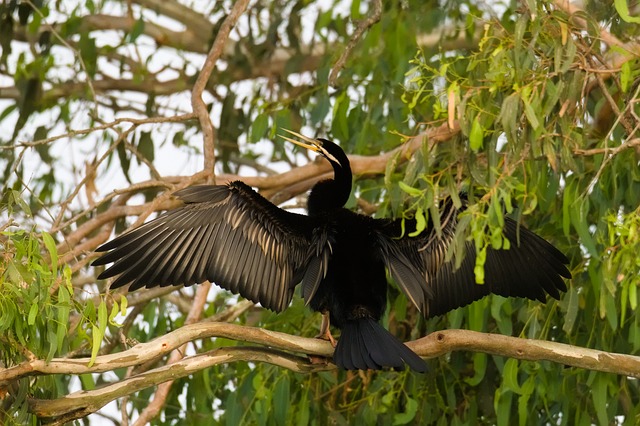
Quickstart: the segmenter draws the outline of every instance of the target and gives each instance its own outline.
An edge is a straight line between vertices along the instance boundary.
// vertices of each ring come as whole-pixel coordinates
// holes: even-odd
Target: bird
[[[466,305],[491,293],[544,301],[547,294],[556,299],[567,289],[564,279],[571,279],[567,257],[550,243],[510,218],[505,218],[503,236],[510,241],[510,249],[487,249],[484,267],[484,284],[477,284],[474,272],[477,254],[473,241],[465,241],[463,259],[459,267],[446,254],[454,239],[458,218],[468,202],[464,196],[458,208],[450,198],[442,204],[439,228],[429,219],[420,232],[404,232],[416,224],[401,218],[375,218],[344,208],[351,194],[353,175],[348,157],[338,144],[323,138],[311,138],[287,129],[297,139],[281,135],[285,140],[316,153],[329,162],[333,169],[333,177],[316,182],[308,194],[306,215],[280,209],[240,180],[221,185],[195,185],[178,191],[173,194],[183,202],[182,206],[164,213],[136,229],[121,235],[97,248],[102,254],[92,265],[111,265],[99,274],[98,279],[116,277],[110,285],[111,290],[129,284],[129,291],[158,286],[194,285],[207,280],[276,312],[281,312],[291,303],[296,287],[300,284],[302,298],[312,310],[322,313],[321,335],[334,343],[333,362],[343,370],[402,370],[407,366],[419,373],[429,371],[426,362],[380,324],[387,307],[388,280],[386,270],[404,294],[427,319]],[[330,323],[342,331],[336,343],[330,331]]]

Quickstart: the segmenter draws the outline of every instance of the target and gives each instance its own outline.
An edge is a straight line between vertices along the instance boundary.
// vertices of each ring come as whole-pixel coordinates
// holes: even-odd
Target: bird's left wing
[[[132,231],[120,236],[98,248],[97,251],[108,252],[93,262],[94,266],[114,263],[97,277],[102,279],[119,275],[110,287],[115,288],[131,283],[130,290],[147,287],[202,283],[207,280],[275,311],[284,310],[291,300],[295,285],[302,280],[304,275],[313,275],[314,271],[306,271],[307,265],[315,252],[322,253],[324,249],[313,247],[313,227],[310,217],[281,210],[243,183],[238,181],[226,185],[189,187],[175,193],[186,205],[168,212]],[[311,262],[310,268],[326,268],[323,262]]]
[[[491,293],[506,296],[522,297],[544,301],[546,292],[557,299],[566,288],[563,278],[572,278],[566,266],[568,259],[550,243],[509,218],[505,218],[503,233],[510,243],[510,249],[488,249],[484,266],[485,284],[476,284],[474,270],[476,254],[474,242],[466,242],[463,247],[464,257],[459,268],[455,267],[454,260],[446,260],[447,251],[454,240],[458,211],[449,199],[443,209],[441,220],[441,235],[437,234],[430,220],[423,232],[414,237],[402,233],[401,220],[376,219],[376,232],[380,254],[394,280],[425,317],[431,317],[468,304]]]

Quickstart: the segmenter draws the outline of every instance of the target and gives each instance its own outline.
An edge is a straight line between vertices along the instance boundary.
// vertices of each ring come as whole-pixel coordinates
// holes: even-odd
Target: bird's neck
[[[345,205],[349,198],[351,192],[352,178],[352,174],[348,163],[345,167],[332,163],[334,170],[334,178],[321,181],[316,184],[311,191],[308,200],[308,213],[312,216],[321,214],[333,210],[341,208]]]

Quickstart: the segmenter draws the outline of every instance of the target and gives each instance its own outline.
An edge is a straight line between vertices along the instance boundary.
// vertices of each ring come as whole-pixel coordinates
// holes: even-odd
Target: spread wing
[[[290,303],[295,285],[307,276],[325,273],[327,259],[311,262],[316,253],[325,253],[325,247],[314,247],[312,218],[282,210],[265,199],[244,183],[238,181],[222,186],[193,186],[175,193],[184,202],[185,206],[168,212],[132,231],[120,236],[98,248],[97,251],[108,252],[93,262],[94,266],[114,263],[97,277],[102,279],[119,275],[110,287],[115,288],[131,283],[129,290],[147,287],[202,283],[207,280],[275,311],[281,311]]]
[[[466,242],[464,246],[464,258],[460,267],[456,270],[454,260],[446,261],[446,253],[454,238],[458,212],[450,201],[445,206],[441,215],[442,233],[439,238],[431,224],[417,237],[401,236],[401,220],[378,220],[378,238],[381,255],[391,274],[402,290],[423,314],[426,318],[446,313],[453,309],[466,305],[491,293],[506,296],[522,297],[545,301],[545,292],[557,299],[560,291],[567,291],[563,278],[572,278],[566,266],[568,259],[550,243],[509,218],[505,218],[504,236],[510,241],[510,250],[488,250],[484,267],[485,284],[476,284],[474,272],[476,253],[473,242]]]

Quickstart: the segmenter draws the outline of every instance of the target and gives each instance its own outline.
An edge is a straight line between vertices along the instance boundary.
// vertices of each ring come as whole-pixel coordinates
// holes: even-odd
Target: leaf
[[[50,361],[54,357],[56,350],[58,346],[62,346],[62,342],[58,341],[59,337],[57,333],[53,329],[49,329],[47,335],[48,339],[47,339],[49,346],[49,350],[46,356],[46,362]]]
[[[88,367],[92,367],[98,354],[103,337],[103,335],[100,330],[97,326],[93,325],[92,328],[92,340],[91,357]]]
[[[273,402],[274,406],[274,419],[277,425],[287,425],[287,413],[291,407],[290,394],[290,380],[288,375],[284,374],[282,378],[276,385],[273,396],[274,400]]]
[[[417,188],[412,187],[401,181],[399,181],[398,184],[400,188],[401,189],[409,195],[413,197],[418,197],[422,196],[423,192],[423,191]]]
[[[66,286],[60,286],[58,289],[57,318],[58,323],[57,326],[56,333],[58,341],[58,352],[61,352],[63,348],[64,339],[67,333],[67,327],[71,308],[70,303],[70,293]]]
[[[591,393],[593,400],[594,405],[598,420],[601,425],[605,425],[609,424],[609,418],[606,407],[608,402],[607,393],[607,385],[605,376],[601,373],[595,373],[597,376],[593,383],[591,387]]]
[[[418,406],[418,402],[408,396],[404,412],[396,414],[394,416],[393,425],[404,425],[410,423],[415,417],[417,412]]]
[[[579,296],[574,286],[569,286],[568,293],[564,298],[565,301],[568,300],[567,304],[566,313],[564,316],[564,320],[563,331],[568,335],[570,335],[573,329],[579,310]]]
[[[108,316],[106,303],[103,299],[99,304],[98,311],[98,326],[93,325],[92,330],[92,341],[91,358],[89,363],[89,367],[93,365],[97,356],[102,341],[104,337],[107,325]],[[90,301],[89,304],[93,304]]]
[[[478,116],[476,116],[473,121],[469,137],[470,147],[474,152],[476,152],[483,147],[484,130],[482,124],[481,124]]]
[[[39,298],[37,295],[33,300],[29,310],[27,322],[28,325],[33,326],[35,323],[36,315],[38,314],[39,310]]]
[[[145,23],[143,19],[139,18],[134,24],[132,28],[127,37],[127,41],[132,44],[144,31],[145,27]]]
[[[535,131],[540,125],[540,123],[534,110],[530,102],[523,96],[521,96],[522,101],[523,99],[524,108],[524,112],[526,117],[533,128]]]
[[[484,267],[486,259],[487,248],[486,246],[480,249],[477,253],[476,260],[475,258],[474,272],[476,284],[481,285],[485,283],[485,272]]]
[[[309,419],[310,421],[309,406],[309,399],[308,390],[301,396],[299,405],[296,408],[296,422],[298,426],[306,426],[310,424]]]
[[[262,139],[266,134],[268,128],[269,120],[268,115],[264,113],[260,113],[255,119],[252,124],[251,129],[251,135],[250,142],[255,143]]]
[[[415,213],[416,225],[416,230],[408,234],[409,237],[415,237],[419,235],[426,228],[426,224],[427,222],[424,213],[423,209],[420,207],[418,207]]]
[[[80,40],[78,45],[79,49],[81,55],[88,74],[91,78],[95,77],[97,69],[97,60],[98,54],[96,44],[94,38],[90,37],[90,32],[86,31],[80,31]]]
[[[640,17],[635,17],[630,15],[630,12],[628,6],[627,0],[614,0],[614,4],[617,12],[622,20],[629,23],[640,23]]]
[[[153,162],[155,158],[154,146],[153,141],[151,136],[151,132],[143,131],[140,133],[140,137],[137,148],[140,153],[146,159],[150,162]]]
[[[481,383],[485,376],[487,364],[488,359],[487,354],[481,353],[473,353],[473,368],[475,373],[473,377],[465,378],[465,382],[471,386],[476,386]]]
[[[51,261],[51,268],[54,276],[58,275],[57,274],[58,260],[58,255],[55,241],[54,240],[49,233],[42,231],[42,238],[46,248],[47,248]]]
[[[123,143],[118,143],[117,149],[116,149],[121,165],[122,170],[125,177],[129,184],[133,184],[129,176],[130,159]]]
[[[495,411],[497,414],[497,426],[506,426],[510,425],[510,414],[512,410],[512,405],[513,393],[509,392],[501,393],[499,388],[496,391],[494,406]]]
[[[126,313],[128,305],[128,299],[124,296],[126,295],[121,295],[120,300],[120,315],[124,317],[125,315],[126,317]]]
[[[622,92],[626,93],[628,90],[630,85],[631,79],[631,68],[630,63],[631,62],[627,61],[622,64],[621,68],[620,79],[620,83]]]
[[[120,311],[118,302],[114,301],[113,304],[111,311],[109,314],[108,320],[109,324],[111,324],[117,326],[117,323],[115,322],[115,318],[119,313]]]
[[[516,393],[520,394],[522,393],[522,389],[518,382],[518,360],[510,358],[505,363],[503,370],[503,383],[506,388]]]
[[[102,300],[99,305],[98,310],[98,320],[99,326],[103,334],[106,329],[108,317],[107,307],[105,302]]]

